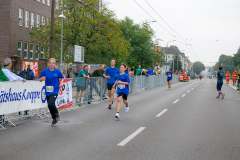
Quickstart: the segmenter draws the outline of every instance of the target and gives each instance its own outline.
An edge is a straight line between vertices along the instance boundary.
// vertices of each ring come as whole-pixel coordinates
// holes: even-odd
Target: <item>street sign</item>
[[[84,47],[76,45],[74,47],[74,62],[80,62],[84,63]]]

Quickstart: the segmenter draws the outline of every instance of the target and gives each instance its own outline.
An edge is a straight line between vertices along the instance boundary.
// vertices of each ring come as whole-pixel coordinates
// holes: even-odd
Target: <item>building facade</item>
[[[174,56],[178,55],[180,60],[182,64],[182,68],[184,71],[184,65],[185,67],[184,63],[185,59],[185,54],[181,52],[180,51],[177,46],[173,46],[172,44],[172,46],[165,48],[167,47],[162,47],[162,50],[161,50],[164,54],[166,59],[166,55],[167,57],[167,64],[166,62],[162,64],[164,65],[163,68],[166,68],[167,66],[168,70],[170,66],[173,60],[174,60]],[[178,68],[174,68],[175,70]]]
[[[22,65],[26,62],[34,62],[35,68],[34,66],[34,71],[36,71],[35,76],[38,75],[39,66],[46,66],[46,60],[43,59],[43,56],[45,49],[40,47],[39,44],[34,44],[30,43],[30,36],[29,32],[31,32],[33,27],[37,27],[41,25],[45,25],[50,20],[51,12],[51,0],[0,0],[0,15],[1,13],[0,21],[1,19],[0,28],[1,26],[0,35],[0,62],[2,68],[2,61],[6,58],[11,58],[13,62],[13,66],[12,71],[18,74],[22,69]],[[38,52],[35,54],[33,53]]]

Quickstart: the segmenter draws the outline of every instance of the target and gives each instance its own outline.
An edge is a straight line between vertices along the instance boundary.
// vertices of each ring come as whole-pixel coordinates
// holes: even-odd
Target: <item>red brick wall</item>
[[[21,58],[15,58],[16,60],[14,63],[14,68],[15,72],[19,72],[21,69],[22,61],[33,61],[38,62],[39,65],[45,64],[44,62],[40,64],[40,60],[35,60],[35,53],[33,56],[33,60],[30,60],[30,44],[28,44],[28,58],[24,60],[24,43],[30,41],[30,37],[29,33],[31,30],[31,13],[34,13],[34,22],[36,27],[37,18],[37,14],[40,15],[40,23],[43,15],[45,18],[45,24],[46,22],[46,18],[50,18],[51,12],[51,7],[46,4],[42,4],[42,0],[39,2],[36,0],[7,0],[8,1],[10,1],[10,16],[8,20],[10,21],[10,28],[9,26],[10,32],[9,48],[8,52],[9,56],[18,55],[18,41],[22,41],[22,53]],[[23,25],[19,27],[19,8],[23,8]],[[25,28],[25,11],[29,11],[29,28]],[[1,0],[0,1],[6,1],[6,0]],[[34,47],[34,52],[35,50],[35,45]]]
[[[10,29],[10,20],[9,22],[10,16],[10,1],[8,0],[0,0],[0,32],[0,58],[5,58],[10,57],[9,52],[9,46],[10,32],[9,27]]]

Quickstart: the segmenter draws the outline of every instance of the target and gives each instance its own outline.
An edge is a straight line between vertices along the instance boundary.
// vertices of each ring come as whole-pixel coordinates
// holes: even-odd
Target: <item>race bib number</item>
[[[125,85],[121,84],[118,85],[119,89],[124,89],[125,87]]]
[[[171,77],[171,75],[168,75],[168,77]]]
[[[54,87],[52,86],[46,86],[46,91],[49,92],[53,92],[54,91]]]

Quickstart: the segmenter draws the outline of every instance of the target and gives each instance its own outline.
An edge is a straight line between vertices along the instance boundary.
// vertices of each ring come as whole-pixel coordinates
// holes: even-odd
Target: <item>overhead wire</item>
[[[156,20],[153,16],[146,11],[140,4],[136,2],[136,0],[133,1],[146,13],[155,21],[156,21],[158,25],[159,25],[172,36],[174,37],[180,42],[184,44],[186,43],[183,42],[174,35],[163,26],[157,21]]]
[[[181,36],[168,24],[160,15],[150,4],[151,3],[147,2],[147,0],[145,0],[147,4],[148,4],[150,8],[152,8],[153,11],[165,22],[165,25],[166,23],[168,27],[182,39],[184,40],[182,41],[185,41],[187,43],[184,38],[181,37],[183,36]]]

